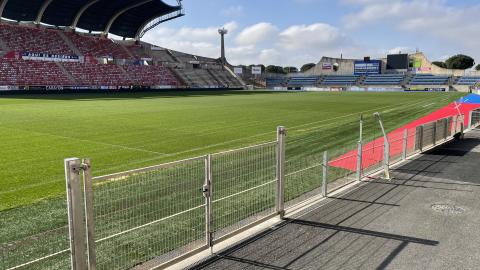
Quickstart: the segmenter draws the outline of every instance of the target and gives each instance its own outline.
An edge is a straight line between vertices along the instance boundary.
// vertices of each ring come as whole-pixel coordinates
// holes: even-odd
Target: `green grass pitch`
[[[436,109],[461,96],[457,93],[279,93],[254,92],[185,92],[148,94],[28,96],[0,98],[0,145],[0,211],[36,202],[64,194],[63,159],[69,157],[90,157],[94,165],[95,176],[233,148],[275,139],[275,126],[283,125],[290,129],[290,135],[305,133],[325,125],[350,119],[356,119],[361,112],[369,114],[377,110],[382,111],[405,107],[403,114],[405,122]]]

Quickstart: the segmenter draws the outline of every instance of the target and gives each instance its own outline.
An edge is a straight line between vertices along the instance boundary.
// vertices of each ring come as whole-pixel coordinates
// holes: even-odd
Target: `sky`
[[[384,57],[389,53],[422,51],[433,61],[442,61],[453,55],[461,53],[473,56],[480,64],[480,21],[477,17],[480,12],[480,1],[475,0],[292,0],[183,0],[186,16],[163,24],[146,34],[143,40],[162,47],[203,56],[218,58],[220,54],[220,40],[217,28],[224,27],[229,30],[226,40],[226,52],[228,61],[232,64],[258,64],[302,67],[305,63],[317,63],[323,56],[351,58],[376,57]],[[173,5],[177,0],[164,0]]]

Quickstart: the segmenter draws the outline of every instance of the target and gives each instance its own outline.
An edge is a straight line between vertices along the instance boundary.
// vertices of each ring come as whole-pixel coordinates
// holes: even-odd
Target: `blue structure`
[[[461,79],[457,82],[457,85],[463,85],[472,86],[478,84],[476,83],[480,83],[480,77],[478,76],[466,76],[466,77],[459,78]]]
[[[328,75],[330,76],[325,76],[322,82],[323,85],[332,86],[345,86],[356,85],[357,81],[360,77],[356,75]]]
[[[447,85],[449,84],[450,76],[436,76],[429,74],[416,74],[413,78],[410,83],[410,85]]]
[[[364,85],[400,85],[405,78],[406,77],[402,74],[386,74],[382,75],[369,75],[364,82]]]
[[[321,77],[315,76],[307,76],[305,77],[291,77],[288,83],[288,86],[291,87],[297,87],[312,86],[316,86],[320,78]]]

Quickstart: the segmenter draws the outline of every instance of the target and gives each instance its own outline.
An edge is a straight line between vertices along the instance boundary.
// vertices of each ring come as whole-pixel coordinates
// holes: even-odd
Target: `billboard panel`
[[[253,66],[252,69],[252,74],[255,75],[260,75],[262,74],[262,70],[261,66]]]
[[[238,75],[241,75],[243,72],[243,68],[241,67],[234,67],[234,73]]]
[[[393,55],[388,55],[387,58],[387,70],[404,70],[409,68],[409,61],[408,54],[397,54]]]
[[[369,61],[355,61],[354,64],[354,74],[357,75],[364,75],[381,74],[381,70],[382,62],[379,60],[373,60]]]
[[[322,70],[331,70],[333,66],[331,63],[323,63],[322,66]]]

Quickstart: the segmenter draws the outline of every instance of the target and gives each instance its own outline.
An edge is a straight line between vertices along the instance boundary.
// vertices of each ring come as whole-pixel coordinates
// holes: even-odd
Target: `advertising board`
[[[381,74],[381,70],[382,62],[379,60],[373,60],[369,61],[355,61],[354,64],[354,74],[357,75],[372,75]]]

